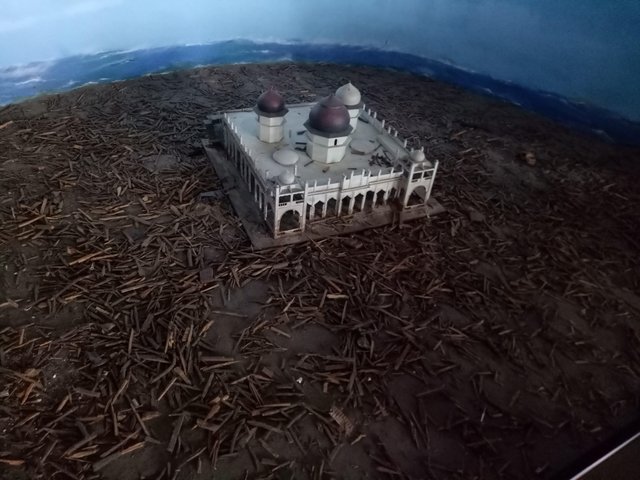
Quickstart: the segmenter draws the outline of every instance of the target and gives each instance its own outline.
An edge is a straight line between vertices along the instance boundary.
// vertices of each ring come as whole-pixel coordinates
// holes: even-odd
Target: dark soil
[[[43,478],[213,478],[346,478],[546,478],[630,420],[638,411],[640,396],[640,151],[602,143],[509,105],[424,78],[389,71],[321,65],[278,64],[204,68],[79,89],[0,109],[0,479]],[[441,162],[433,194],[448,212],[432,219],[266,252],[254,253],[227,201],[199,197],[220,187],[200,145],[207,113],[250,106],[264,89],[275,84],[291,103],[313,101],[349,80],[361,89],[365,102],[382,114],[412,144]],[[97,469],[105,451],[121,451],[142,442],[141,447]]]

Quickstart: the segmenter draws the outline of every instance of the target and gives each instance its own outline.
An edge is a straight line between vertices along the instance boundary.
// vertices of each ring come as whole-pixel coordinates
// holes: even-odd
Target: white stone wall
[[[260,140],[267,143],[276,143],[281,141],[284,137],[284,131],[285,117],[266,117],[258,114],[259,136]]]
[[[330,164],[340,162],[345,156],[347,147],[350,141],[350,137],[348,136],[329,138],[313,134],[307,131],[308,142],[307,143],[307,154],[312,160]]]
[[[330,180],[321,183],[307,184],[303,187],[304,197],[302,204],[294,201],[295,190],[292,189],[291,203],[279,202],[277,215],[278,219],[287,211],[292,209],[300,214],[301,219],[305,221],[313,221],[330,216],[350,215],[368,208],[376,208],[380,206],[387,206],[391,200],[399,199],[405,189],[407,178],[401,170],[390,168],[374,173],[366,171],[355,173],[334,182]],[[281,191],[279,198],[282,198],[283,192],[290,192],[288,190]]]
[[[348,108],[349,113],[350,117],[350,124],[354,132],[356,129],[358,124],[358,120],[360,113],[360,108]]]
[[[430,196],[438,164],[434,168],[414,173],[420,178],[413,179],[408,171],[395,167],[373,173],[369,171],[355,173],[338,181],[327,180],[326,182],[293,186],[279,187],[274,191],[273,204],[274,216],[273,231],[275,236],[304,230],[307,222],[313,222],[329,216],[343,216],[381,207],[388,207],[391,202],[399,202],[401,208],[410,209],[424,205]],[[299,220],[297,228],[285,232],[280,229],[281,218],[288,213],[294,212]]]
[[[397,137],[398,132],[385,124],[385,120],[378,120],[375,112],[365,109],[362,113],[380,134],[379,140],[396,166],[372,172],[365,170],[352,173],[339,179],[326,179],[302,185],[275,186],[263,178],[263,173],[257,171],[249,149],[244,145],[240,133],[234,125],[225,122],[224,142],[230,159],[251,194],[262,216],[275,237],[305,230],[307,222],[315,221],[330,216],[343,216],[380,207],[388,207],[391,202],[398,202],[401,209],[410,209],[424,205],[430,196],[438,166],[437,161],[432,168],[429,162],[415,163],[408,159],[409,152],[406,148],[406,142]],[[342,160],[351,137],[324,138],[307,133],[310,139],[314,136],[316,141],[307,143],[307,154],[316,161],[312,153],[315,146],[324,148],[326,152],[334,151],[338,161]],[[284,137],[284,117],[260,117],[259,134],[279,142]],[[281,232],[281,224],[289,230]]]

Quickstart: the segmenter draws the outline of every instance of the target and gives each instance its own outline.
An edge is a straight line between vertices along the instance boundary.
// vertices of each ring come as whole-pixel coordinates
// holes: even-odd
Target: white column
[[[273,227],[274,231],[274,235],[277,235],[279,231],[279,208],[280,186],[276,186],[275,193],[275,197],[273,209],[274,211],[274,223]]]
[[[404,198],[400,199],[402,203],[403,208],[407,207],[409,197],[414,188],[413,186],[412,179],[415,172],[415,164],[411,164],[405,190]]]
[[[306,216],[307,211],[308,189],[308,185],[306,181],[304,184],[304,190],[302,207],[300,225],[303,231],[306,227],[307,215]],[[294,168],[294,175],[298,176],[297,175],[298,169],[297,171],[297,164]],[[311,216],[312,207],[309,211]],[[291,129],[290,131],[289,130],[291,136]]]
[[[439,163],[440,162],[436,161],[434,167],[434,169],[432,173],[431,178],[426,194],[425,203],[430,197],[431,193],[435,179]]]

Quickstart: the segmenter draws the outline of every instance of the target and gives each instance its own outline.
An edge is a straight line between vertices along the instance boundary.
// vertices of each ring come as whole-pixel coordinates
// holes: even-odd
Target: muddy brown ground
[[[206,68],[84,88],[0,109],[0,478],[180,478],[345,478],[546,478],[635,416],[639,404],[640,346],[640,151],[602,143],[505,104],[420,77],[364,68],[284,64]],[[199,196],[220,186],[200,147],[206,113],[249,106],[265,87],[276,85],[291,103],[314,100],[349,80],[360,88],[366,100],[410,141],[441,162],[434,195],[449,211],[435,218],[287,248],[254,253],[228,203]]]

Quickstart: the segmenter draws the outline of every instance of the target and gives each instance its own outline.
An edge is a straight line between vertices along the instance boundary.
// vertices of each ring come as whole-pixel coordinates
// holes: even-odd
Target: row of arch
[[[230,157],[266,221],[278,232],[283,232],[300,230],[305,221],[311,222],[333,216],[347,216],[357,213],[371,211],[376,208],[386,206],[398,201],[403,201],[405,196],[405,189],[398,190],[394,187],[389,190],[372,190],[354,195],[347,195],[341,198],[340,204],[336,198],[331,198],[326,201],[319,201],[314,204],[307,204],[304,212],[305,218],[301,219],[299,212],[293,209],[287,210],[277,219],[272,206],[267,199],[262,187],[256,177],[246,154],[235,141],[228,141],[232,133],[225,129],[225,142]],[[418,185],[411,193],[405,206],[409,207],[423,205],[426,201],[427,191],[425,185]]]
[[[250,163],[249,157],[235,141],[229,142],[225,140],[227,147],[229,156],[236,169],[239,173],[245,184],[259,208],[265,220],[271,219],[271,223],[273,226],[273,211],[261,184],[258,180]],[[229,136],[232,135],[229,131],[225,130],[225,135]],[[271,209],[271,215],[268,214]]]
[[[347,195],[342,198],[339,205],[337,198],[330,198],[327,202],[319,201],[314,204],[306,204],[306,222],[311,222],[334,216],[348,216],[356,213],[372,211],[376,208],[390,205],[398,199],[402,201],[406,190],[393,188],[388,191],[382,190],[375,192],[370,190],[365,193],[360,193],[354,196]],[[278,232],[297,230],[301,228],[301,219],[298,211],[292,209],[285,212],[279,219]],[[408,199],[406,206],[410,207],[422,205],[426,202],[427,191],[425,186],[420,185],[413,190]]]

